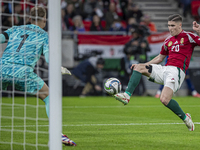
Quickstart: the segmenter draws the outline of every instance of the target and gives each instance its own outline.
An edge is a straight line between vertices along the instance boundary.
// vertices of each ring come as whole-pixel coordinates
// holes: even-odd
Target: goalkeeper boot
[[[125,92],[123,93],[119,93],[114,95],[115,99],[121,102],[125,105],[127,105],[128,104],[130,100],[130,96],[126,93]]]
[[[66,136],[67,135],[62,134],[62,143],[66,146],[76,146],[76,143],[74,142]]]
[[[194,131],[195,127],[190,114],[188,113],[186,113],[186,119],[184,121],[185,125],[187,126],[189,131]]]

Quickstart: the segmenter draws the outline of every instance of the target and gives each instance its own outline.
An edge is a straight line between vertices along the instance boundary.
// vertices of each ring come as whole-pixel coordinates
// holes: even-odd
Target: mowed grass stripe
[[[162,105],[158,105],[146,106],[140,105],[142,106],[64,106],[61,108],[73,108],[71,109],[76,108],[84,108],[82,109],[87,108],[85,109],[90,108],[126,108],[124,109],[129,108],[136,108],[134,107],[138,108],[143,107],[141,108],[150,107],[148,108],[157,107],[163,107]],[[181,107],[200,107],[200,105],[181,105]],[[24,108],[24,106],[14,106],[14,109],[20,109]],[[12,106],[1,106],[5,109],[12,109]],[[39,106],[41,107],[45,109],[45,106]],[[27,108],[29,107],[28,105]]]
[[[72,126],[70,127],[77,126],[141,126],[152,125],[156,126],[157,125],[172,125],[185,124],[183,123],[126,123],[124,124],[75,124],[69,125],[71,124],[67,125],[68,124],[64,125],[62,125],[63,127]],[[50,125],[37,125],[39,127],[47,127]],[[26,125],[26,127],[36,127],[36,125],[30,125]],[[11,126],[0,126],[0,128],[13,127]],[[15,127],[20,127],[24,128],[24,126],[12,126]],[[194,124],[200,124],[200,122],[194,122]]]

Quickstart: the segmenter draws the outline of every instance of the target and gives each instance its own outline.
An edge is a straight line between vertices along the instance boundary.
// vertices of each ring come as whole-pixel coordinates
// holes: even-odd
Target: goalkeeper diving
[[[30,20],[31,24],[19,26],[14,26],[0,34],[0,43],[6,43],[7,41],[7,46],[3,53],[2,57],[0,59],[0,89],[6,90],[9,85],[14,85],[15,89],[36,95],[43,101],[45,102],[47,115],[49,118],[49,89],[45,82],[36,74],[34,72],[34,68],[42,53],[43,54],[47,63],[49,62],[49,45],[48,40],[49,42],[48,34],[43,29],[46,25],[46,10],[42,7],[33,7],[30,12]],[[76,144],[65,135],[61,134],[62,143],[68,146],[76,146]],[[69,74],[71,75],[70,71],[63,67],[61,67],[61,74]]]

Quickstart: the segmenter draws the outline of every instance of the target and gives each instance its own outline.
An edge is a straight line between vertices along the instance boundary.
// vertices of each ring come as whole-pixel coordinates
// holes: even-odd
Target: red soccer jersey
[[[188,69],[191,57],[195,46],[200,45],[200,37],[193,33],[182,30],[182,31],[179,35],[175,36],[170,36],[165,40],[163,45],[162,46],[160,54],[164,55],[168,55],[168,59],[166,65],[167,66],[175,66],[182,69],[184,72]]]

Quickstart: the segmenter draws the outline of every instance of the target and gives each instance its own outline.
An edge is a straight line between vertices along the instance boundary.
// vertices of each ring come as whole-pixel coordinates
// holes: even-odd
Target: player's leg
[[[172,111],[183,120],[184,120],[186,116],[185,115],[185,114],[182,109],[181,109],[179,105],[176,101],[172,99],[173,94],[173,90],[169,87],[168,86],[164,86],[164,87],[161,94],[160,99],[161,102],[168,108]],[[172,87],[174,83],[169,83],[167,84],[171,84]]]
[[[130,96],[131,96],[133,92],[139,83],[141,79],[141,76],[144,75],[149,77],[152,71],[152,65],[139,64],[135,66],[133,70],[133,72],[129,81],[128,86],[125,92],[126,93]]]
[[[93,87],[90,82],[87,82],[82,91],[80,96],[83,97],[84,97],[91,91]],[[97,80],[93,74],[91,77],[91,82],[95,85],[97,82]],[[95,89],[94,88],[94,90],[95,90]]]
[[[39,89],[38,95],[41,100],[43,100],[44,104],[45,102],[46,109],[46,113],[49,119],[49,89],[47,85],[46,84],[45,82],[40,90]]]
[[[39,89],[38,95],[41,100],[44,100],[48,95],[49,97],[49,88],[46,84],[45,82],[40,90]]]
[[[82,98],[86,96],[91,90],[92,89],[92,85],[88,82],[87,82],[84,87],[81,93],[80,97]]]
[[[45,102],[46,110],[46,112],[49,119],[49,89],[45,82],[33,72],[27,75],[26,84],[27,91],[30,93],[32,93],[36,95],[38,95],[39,98]],[[61,137],[62,143],[66,145],[67,146],[76,146],[76,144],[65,135],[61,134]]]
[[[45,82],[43,86],[39,91],[38,94],[39,98],[45,102],[46,110],[47,115],[49,119],[49,89],[47,85],[46,84]],[[65,135],[63,134],[61,134],[62,143],[66,145],[67,146],[76,146],[76,143],[74,142]]]
[[[114,97],[125,105],[128,104],[129,100],[130,100],[130,96],[131,96],[135,89],[138,85],[141,79],[141,76],[144,75],[149,77],[151,75],[152,69],[152,65],[138,64],[134,66],[134,68],[130,79],[128,85],[128,86],[124,93],[119,93],[115,95],[114,96]]]
[[[48,118],[49,116],[49,89],[45,82],[39,77],[38,76],[38,75],[33,72],[29,72],[26,76],[25,73],[22,78],[24,78],[24,81],[20,80],[16,81],[15,83],[18,87],[19,88],[22,90],[27,91],[29,93],[31,93],[35,95],[36,96],[38,96],[41,100],[45,102],[46,107],[46,111]]]
[[[45,102],[46,110],[46,112],[49,119],[49,89],[47,85],[45,84],[47,83],[43,83],[43,85],[41,89],[39,90],[38,94],[39,98]],[[76,146],[76,143],[67,137],[66,135],[62,134],[61,135],[61,139],[63,144],[67,146]]]
[[[163,89],[160,97],[160,101],[168,108],[172,111],[179,117],[183,120],[190,131],[193,131],[194,129],[194,124],[191,119],[191,116],[187,113],[188,114],[184,113],[184,112],[179,105],[178,102],[173,99],[172,100],[173,93],[177,91],[180,87],[182,83],[184,80],[185,75],[183,71],[182,70],[175,67],[167,67],[167,68],[164,75],[164,87]]]
[[[165,86],[162,91],[160,98],[160,101],[168,108],[172,111],[179,117],[181,118],[179,119],[182,119],[186,125],[188,127],[189,131],[194,131],[194,123],[192,121],[190,114],[187,113],[186,115],[179,105],[178,102],[173,99],[172,98],[173,94],[173,90],[170,88],[166,86]]]

